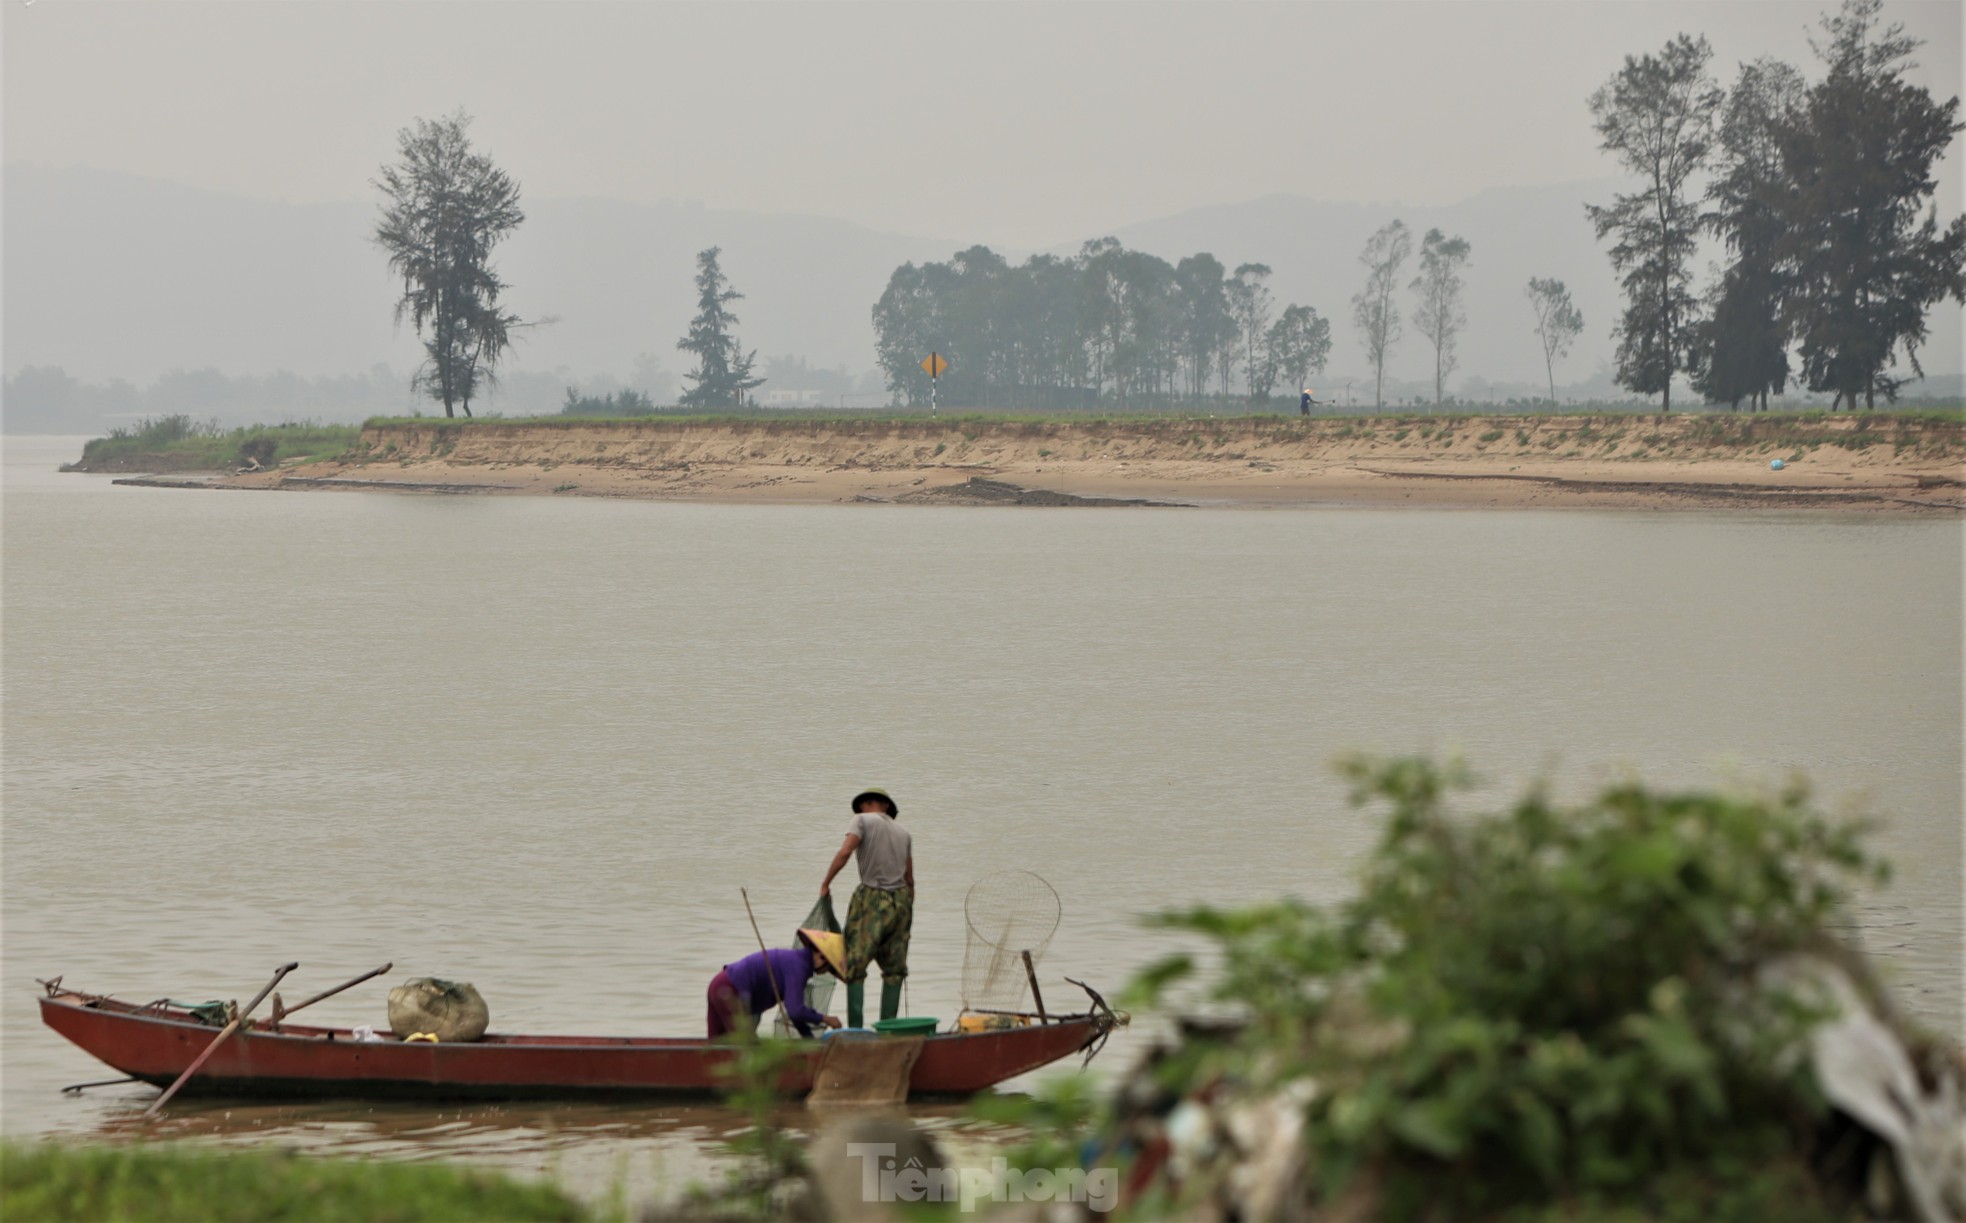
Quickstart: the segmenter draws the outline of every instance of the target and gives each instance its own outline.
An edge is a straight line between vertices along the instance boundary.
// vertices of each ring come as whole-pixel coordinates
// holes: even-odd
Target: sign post
[[[949,362],[938,354],[933,352],[919,364],[931,378],[931,417],[936,416],[940,373],[949,369]]]

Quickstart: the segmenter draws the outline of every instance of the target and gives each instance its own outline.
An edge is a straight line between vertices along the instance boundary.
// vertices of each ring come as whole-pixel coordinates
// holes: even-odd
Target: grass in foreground
[[[266,1223],[348,1221],[355,1223],[585,1223],[598,1217],[552,1186],[527,1184],[491,1173],[446,1166],[303,1158],[276,1152],[227,1153],[140,1147],[91,1148],[11,1143],[0,1148],[0,1215],[10,1223]]]

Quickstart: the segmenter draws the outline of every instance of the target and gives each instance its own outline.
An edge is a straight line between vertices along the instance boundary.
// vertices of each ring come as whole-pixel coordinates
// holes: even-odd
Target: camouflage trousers
[[[858,886],[852,894],[844,931],[847,982],[865,981],[869,962],[878,963],[884,980],[897,981],[906,977],[914,898],[913,888],[889,890]]]

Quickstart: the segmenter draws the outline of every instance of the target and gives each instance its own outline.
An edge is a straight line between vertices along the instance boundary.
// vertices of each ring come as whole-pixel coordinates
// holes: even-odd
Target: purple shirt
[[[811,952],[802,947],[755,953],[723,968],[753,1016],[762,1016],[777,1004],[778,996],[783,995],[787,1015],[802,1036],[811,1036],[813,1027],[824,1026],[824,1015],[804,1004],[805,988],[813,969]],[[770,957],[770,977],[766,970],[766,954]],[[777,995],[773,987],[773,976],[776,980]]]

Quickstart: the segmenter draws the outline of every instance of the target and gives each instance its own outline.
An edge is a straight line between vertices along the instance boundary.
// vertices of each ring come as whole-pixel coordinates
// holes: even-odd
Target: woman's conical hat
[[[844,978],[845,962],[845,945],[843,937],[840,933],[807,928],[797,931],[801,939],[810,947],[821,955],[830,971],[837,977]]]

